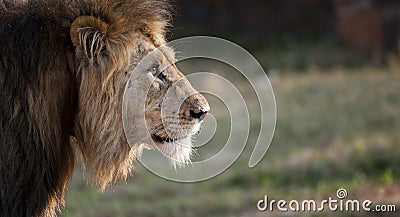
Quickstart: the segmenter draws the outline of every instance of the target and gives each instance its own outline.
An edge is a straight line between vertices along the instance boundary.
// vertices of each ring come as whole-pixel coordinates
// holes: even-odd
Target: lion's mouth
[[[152,135],[153,142],[154,141],[160,143],[171,142],[173,142],[178,139],[168,138],[170,137],[164,137],[157,135]]]
[[[177,138],[164,137],[159,135],[153,134],[151,137],[154,142],[159,143],[173,143],[178,141],[178,142],[187,138],[191,136],[187,135],[189,136],[184,136]]]
[[[181,167],[182,167],[190,162],[191,162],[192,150],[191,140],[190,136],[188,136],[181,138],[174,138],[164,137],[157,135],[152,135],[151,137],[154,142],[159,150],[168,158],[170,163],[174,168]]]
[[[158,132],[151,134],[151,137],[154,142],[159,143],[171,143],[178,142],[185,139],[190,138],[193,136],[195,136],[200,133],[200,124],[196,124],[190,131],[190,132],[183,133],[181,134],[177,137],[173,138],[168,136],[169,135],[165,133],[161,133],[161,134]],[[163,136],[163,134],[166,134],[166,136]]]

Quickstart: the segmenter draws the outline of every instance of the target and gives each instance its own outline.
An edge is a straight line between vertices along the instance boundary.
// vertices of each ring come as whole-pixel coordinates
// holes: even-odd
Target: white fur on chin
[[[182,168],[183,167],[191,163],[191,158],[193,154],[192,141],[191,136],[192,136],[199,132],[201,127],[201,123],[198,123],[193,126],[190,134],[185,138],[173,141],[174,142],[166,142],[164,143],[159,147],[162,153],[166,155],[169,159],[170,164],[176,169],[178,167]]]
[[[176,169],[178,165],[178,167],[183,167],[191,162],[191,158],[193,151],[192,146],[192,142],[190,137],[186,137],[186,138],[178,140],[171,142],[165,142],[165,143],[161,145],[160,150],[169,158],[170,162],[170,164]]]

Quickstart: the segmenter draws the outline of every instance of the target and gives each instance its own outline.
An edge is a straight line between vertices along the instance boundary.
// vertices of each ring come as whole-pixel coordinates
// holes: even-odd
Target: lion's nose
[[[202,109],[197,110],[199,111],[190,110],[190,116],[195,119],[198,119],[200,121],[204,120],[204,119],[206,115],[209,111],[209,108],[208,110]]]
[[[209,111],[210,109],[209,105],[207,101],[204,96],[198,93],[189,97],[189,101],[191,101],[191,107],[189,113],[190,113],[190,117],[194,119],[198,119],[200,121],[204,120],[204,119]]]

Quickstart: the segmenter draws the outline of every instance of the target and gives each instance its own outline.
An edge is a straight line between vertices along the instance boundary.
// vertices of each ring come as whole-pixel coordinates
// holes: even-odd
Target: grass
[[[276,132],[268,153],[256,168],[248,169],[247,164],[251,151],[248,147],[235,164],[225,172],[210,180],[197,183],[185,184],[168,181],[158,177],[139,166],[134,176],[103,193],[97,193],[96,188],[87,184],[79,171],[75,174],[69,186],[66,198],[66,209],[61,216],[87,217],[126,216],[257,216],[256,202],[266,194],[270,197],[285,199],[319,197],[326,195],[333,196],[339,187],[345,187],[349,192],[361,190],[366,186],[384,186],[398,183],[400,176],[400,78],[398,65],[392,63],[389,68],[337,69],[324,73],[315,68],[305,73],[280,75],[279,82],[273,85],[276,96],[278,113]],[[217,136],[204,149],[208,146],[218,145],[222,141]],[[249,143],[256,141],[252,130]],[[392,203],[400,203],[400,198]],[[220,124],[219,128],[229,125]],[[225,116],[220,118],[224,121]]]

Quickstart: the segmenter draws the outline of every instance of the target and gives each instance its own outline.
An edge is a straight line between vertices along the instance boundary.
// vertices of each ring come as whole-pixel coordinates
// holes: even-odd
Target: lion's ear
[[[98,65],[107,50],[106,38],[109,25],[98,18],[91,16],[81,16],[76,18],[72,24],[70,30],[70,36],[73,44],[76,50],[76,54],[81,58],[87,60],[89,64]]]

